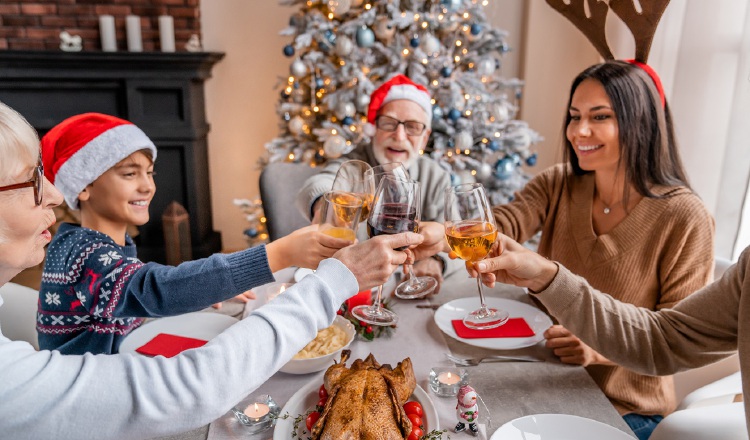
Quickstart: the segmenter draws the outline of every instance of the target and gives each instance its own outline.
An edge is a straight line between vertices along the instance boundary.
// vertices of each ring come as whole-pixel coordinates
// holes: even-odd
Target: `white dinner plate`
[[[486,298],[486,303],[488,307],[507,310],[511,318],[523,317],[534,332],[535,336],[520,338],[462,338],[457,335],[450,321],[463,319],[467,313],[480,307],[479,295],[470,297],[453,300],[441,306],[436,312],[434,316],[435,321],[441,331],[455,339],[474,346],[491,349],[514,349],[531,346],[543,340],[543,332],[552,325],[552,321],[544,312],[533,306],[517,301],[499,298]]]
[[[156,319],[141,326],[130,333],[122,342],[119,349],[119,353],[131,353],[140,355],[135,350],[143,345],[160,333],[164,333],[205,340],[210,340],[238,321],[236,318],[218,313],[204,312],[194,312],[181,315]]]
[[[309,434],[306,429],[304,418],[299,425],[296,438],[292,436],[294,428],[294,418],[305,413],[315,405],[319,400],[318,391],[324,380],[324,374],[320,374],[313,379],[294,394],[284,406],[281,411],[280,415],[290,414],[286,419],[278,419],[273,436],[273,440],[280,440],[303,439],[308,438]],[[424,433],[439,429],[439,420],[437,410],[426,392],[418,385],[417,385],[410,399],[417,401],[422,405],[424,412],[423,420],[425,427]]]
[[[594,420],[577,416],[562,414],[540,414],[524,416],[511,421],[503,425],[491,436],[490,440],[600,440],[604,439],[611,440],[635,440],[633,437],[613,427]]]

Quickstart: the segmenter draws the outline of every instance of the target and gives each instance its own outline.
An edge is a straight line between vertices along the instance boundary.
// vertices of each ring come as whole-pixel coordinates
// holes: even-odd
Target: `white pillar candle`
[[[175,52],[175,41],[174,26],[173,17],[167,15],[163,15],[158,17],[160,40],[161,52]]]
[[[117,51],[115,24],[114,17],[111,15],[101,15],[99,18],[100,36],[101,44],[103,52],[113,52]]]
[[[131,52],[142,52],[142,45],[141,32],[140,17],[132,15],[128,15],[126,18],[126,30],[128,49]]]

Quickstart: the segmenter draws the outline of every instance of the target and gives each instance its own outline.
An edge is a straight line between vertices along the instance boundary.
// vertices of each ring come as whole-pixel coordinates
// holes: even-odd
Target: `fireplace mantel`
[[[212,227],[207,146],[208,124],[206,120],[203,84],[210,77],[213,65],[223,58],[224,54],[211,52],[179,53],[80,52],[76,53],[45,51],[0,51],[0,100],[23,114],[42,136],[55,125],[67,117],[86,112],[100,112],[124,118],[139,126],[156,143],[159,153],[155,166],[157,191],[150,208],[151,222],[139,228],[139,256],[145,261],[165,261],[161,214],[173,199],[183,205],[190,215],[193,258],[207,256],[221,249],[220,236]]]

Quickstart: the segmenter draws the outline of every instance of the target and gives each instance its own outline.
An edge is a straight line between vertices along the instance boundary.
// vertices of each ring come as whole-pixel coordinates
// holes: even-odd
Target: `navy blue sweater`
[[[48,247],[40,291],[37,325],[40,349],[58,350],[64,354],[103,353],[116,353],[124,337],[143,322],[142,318],[176,315],[199,310],[232,297],[253,287],[274,281],[267,259],[265,246],[259,246],[232,254],[217,254],[204,259],[183,263],[176,267],[142,262],[136,257],[136,247],[130,237],[126,235],[126,246],[120,246],[106,234],[76,225],[63,223]]]

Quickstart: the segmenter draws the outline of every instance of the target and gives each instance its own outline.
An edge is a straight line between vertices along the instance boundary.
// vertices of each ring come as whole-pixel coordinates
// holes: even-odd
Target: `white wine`
[[[353,243],[355,240],[355,231],[351,229],[339,227],[331,227],[329,228],[323,229],[319,232],[321,232],[332,237],[347,240]]]
[[[491,223],[474,221],[462,221],[454,224],[446,229],[446,235],[449,246],[461,259],[471,262],[476,262],[484,258],[489,252],[497,237],[497,231]]]

